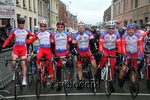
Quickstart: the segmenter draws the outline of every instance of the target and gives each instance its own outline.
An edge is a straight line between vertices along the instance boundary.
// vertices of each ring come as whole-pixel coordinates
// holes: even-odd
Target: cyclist
[[[102,57],[102,61],[100,63],[100,68],[98,68],[99,78],[100,80],[101,78],[101,70],[105,64],[106,60],[107,62],[107,57],[104,57],[109,55],[114,56],[116,56],[116,46],[117,44],[118,52],[119,53],[121,53],[121,44],[120,35],[116,29],[115,30],[116,23],[113,21],[108,21],[107,26],[107,27],[106,31],[103,32],[100,37],[99,42],[99,52],[102,52],[104,56]],[[115,62],[115,58],[111,58],[110,61],[110,66],[112,70],[112,77],[114,77],[114,72]],[[115,91],[114,86],[113,88],[113,84],[112,81],[110,87],[111,91]]]
[[[75,51],[77,47],[77,51],[76,53],[78,52],[79,53],[77,59],[78,57],[77,63],[77,67],[76,65],[77,69],[77,72],[79,80],[79,82],[82,82],[82,60],[79,59],[80,55],[82,58],[82,56],[86,56],[86,54],[90,54],[88,55],[92,54],[90,50],[90,45],[88,44],[92,43],[94,46],[95,41],[94,43],[94,37],[90,31],[86,30],[85,29],[85,24],[82,22],[81,21],[78,25],[78,32],[74,34],[73,38],[72,39],[73,48],[74,48],[73,50]],[[96,71],[97,67],[96,62],[94,58],[94,56],[90,56],[91,63],[94,69],[94,74],[96,77]],[[81,88],[81,84],[78,88],[80,89]]]
[[[52,49],[52,50],[56,57],[57,56],[66,56],[69,52],[68,46],[69,48],[68,42],[70,45],[71,41],[71,38],[69,33],[65,31],[64,32],[65,27],[65,23],[62,21],[58,21],[56,25],[57,26],[57,30],[53,35],[51,40],[52,44],[52,45],[54,49]],[[61,59],[58,59],[57,62],[57,74],[56,72],[57,76],[58,82],[61,82],[61,75],[62,63]],[[57,91],[59,91],[63,88],[60,86],[60,83],[57,88]]]
[[[50,60],[49,66],[48,67],[48,71],[50,75],[50,80],[52,80],[53,82],[54,76],[54,72],[52,66],[52,58],[51,45],[51,41],[50,43],[52,36],[53,33],[51,31],[47,30],[47,21],[45,20],[41,20],[40,23],[40,29],[35,35],[32,39],[27,40],[27,43],[31,43],[38,39],[39,39],[40,45],[39,51],[37,53],[36,58],[38,59],[44,57],[45,57]],[[37,68],[39,68],[40,60],[36,60]]]
[[[25,28],[24,29],[25,22],[25,18],[21,17],[20,16],[17,20],[18,24],[18,28],[12,29],[8,38],[7,38],[2,46],[2,48],[5,48],[8,43],[9,43],[12,38],[14,38],[15,42],[12,53],[12,60],[16,60],[20,55],[21,59],[25,59],[27,56],[26,40],[26,39],[28,35],[33,36],[33,35],[30,30],[29,30]],[[23,76],[23,78],[22,85],[26,85],[27,84],[26,81],[26,72],[27,68],[25,62],[26,61],[21,61]],[[12,66],[14,70],[15,67],[15,61],[12,61]],[[13,81],[15,78],[15,73],[13,76]]]
[[[40,43],[39,40],[37,40],[33,42],[33,52],[36,53],[37,53],[40,47]],[[36,34],[39,30],[40,32],[40,27],[38,26],[34,26],[34,34]]]
[[[128,62],[129,62],[128,59],[133,58],[139,58],[137,59],[141,60],[143,56],[143,47],[142,40],[140,36],[140,34],[135,32],[135,25],[133,24],[129,24],[127,27],[127,29],[126,34],[123,35],[122,40],[122,49],[123,55],[127,56],[125,61],[123,61],[123,65],[121,71],[120,69],[120,73],[118,81],[118,85],[121,87],[123,87],[124,82],[123,79],[124,74],[127,68]],[[137,67],[137,60],[134,61],[134,66]],[[133,83],[133,92],[135,89],[135,87]],[[140,56],[138,56],[138,51],[140,51]],[[133,82],[135,81],[133,78]]]

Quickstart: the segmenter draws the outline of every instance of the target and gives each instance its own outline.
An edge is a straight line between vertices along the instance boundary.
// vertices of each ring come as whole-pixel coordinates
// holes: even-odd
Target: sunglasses
[[[18,22],[18,24],[26,24],[23,22]]]
[[[107,28],[110,29],[115,29],[113,28]]]
[[[42,27],[47,27],[45,26],[39,26]]]
[[[65,28],[62,26],[58,26],[58,28]]]

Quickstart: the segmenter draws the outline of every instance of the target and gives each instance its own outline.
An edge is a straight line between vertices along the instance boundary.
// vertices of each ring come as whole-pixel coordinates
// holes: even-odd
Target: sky
[[[111,5],[112,0],[61,0],[65,5],[66,3],[67,8],[73,15],[77,15],[78,20],[79,22],[82,21],[87,24],[91,24],[94,25],[99,22],[102,22],[103,20],[104,11]]]

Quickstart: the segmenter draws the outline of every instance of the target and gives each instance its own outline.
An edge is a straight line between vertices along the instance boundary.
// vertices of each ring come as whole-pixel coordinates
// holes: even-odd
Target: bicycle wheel
[[[67,73],[65,68],[63,68],[62,73],[63,78],[63,82],[64,92],[66,96],[68,95],[67,82]]]
[[[40,70],[37,76],[36,87],[36,95],[38,99],[40,97],[41,89],[41,84],[42,86],[41,79],[41,72]]]
[[[28,69],[27,79],[29,86],[32,84],[33,79],[34,69],[32,68],[35,68],[34,62],[32,60],[29,64]]]
[[[48,76],[48,72],[45,66],[44,73],[42,73],[43,80],[43,84],[44,88],[46,88]]]
[[[106,95],[109,96],[111,95],[111,91],[110,86],[112,81],[111,76],[112,78],[111,68],[109,66],[107,70],[106,68],[106,72],[104,80],[105,78],[104,83],[105,81],[105,87]]]
[[[92,88],[94,94],[96,94],[96,84],[94,75],[93,71],[93,67],[91,66],[90,65],[88,71],[89,77],[89,81],[91,85],[91,89]]]
[[[14,92],[15,100],[17,100],[17,96],[19,92],[20,81],[19,76],[19,70],[17,69],[15,69],[15,74],[14,87]],[[20,89],[21,89],[21,88],[20,87]]]
[[[147,69],[147,88],[150,89],[150,66],[148,66]]]
[[[131,67],[129,81],[130,79],[130,85],[129,86],[131,95],[134,99],[136,97],[139,91],[139,80],[138,73],[136,69],[137,68]],[[135,82],[132,81],[132,76],[133,74],[135,78]]]

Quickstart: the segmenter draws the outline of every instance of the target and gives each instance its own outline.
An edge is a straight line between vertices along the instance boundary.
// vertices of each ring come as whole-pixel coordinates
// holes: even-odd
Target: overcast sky
[[[111,5],[111,1],[113,0],[61,0],[62,2],[66,4],[69,9],[69,10],[72,14],[77,15],[78,19],[78,21],[82,21],[81,20],[86,23],[89,24],[93,24],[93,25],[97,23],[98,22],[102,22],[103,20],[104,11]]]

